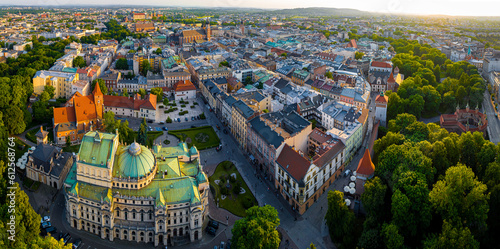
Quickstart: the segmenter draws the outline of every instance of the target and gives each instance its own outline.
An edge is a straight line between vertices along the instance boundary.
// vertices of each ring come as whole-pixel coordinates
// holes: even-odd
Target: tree
[[[388,224],[384,223],[382,227],[381,235],[386,246],[386,248],[391,249],[400,249],[404,248],[404,238],[403,236],[399,234],[399,230],[397,226],[393,224]]]
[[[145,146],[147,146],[147,136],[148,126],[145,118],[143,118],[143,122],[141,123],[140,128],[138,133],[137,142]]]
[[[141,74],[142,72],[143,76],[147,76],[147,72],[152,70],[152,68],[150,64],[149,60],[144,60],[142,63],[142,67]]]
[[[316,249],[316,246],[312,243],[311,243],[308,249]]]
[[[333,79],[333,73],[329,71],[328,70],[325,74],[325,77],[332,79]]]
[[[438,236],[434,236],[424,241],[424,248],[428,249],[451,248],[458,248],[479,249],[480,245],[478,241],[475,240],[469,228],[460,226],[454,227],[449,221],[443,220],[442,233]]]
[[[409,112],[410,113],[414,115],[418,118],[420,118],[421,114],[424,109],[425,102],[423,97],[420,95],[415,94],[415,95],[410,96],[410,104],[411,108]]]
[[[271,249],[278,248],[280,243],[279,233],[276,229],[279,225],[280,222],[277,211],[273,206],[267,205],[263,207],[254,206],[246,210],[247,217],[236,221],[231,231],[233,235],[232,241],[236,248],[248,249],[255,248],[264,248]]]
[[[172,123],[172,119],[168,116],[166,120],[166,123]]]
[[[53,99],[55,95],[55,89],[54,87],[50,85],[46,85],[44,88],[44,91],[41,93],[43,94],[43,92],[45,92],[48,94],[50,99]]]
[[[101,89],[102,94],[106,95],[108,93],[108,89],[105,84],[104,80],[99,78],[100,79],[96,79],[92,81],[92,90],[94,90],[96,83],[99,83],[100,91]]]
[[[387,191],[387,187],[382,181],[379,177],[375,176],[375,177],[367,181],[364,186],[365,191],[361,196],[361,200],[365,209],[369,216],[374,217],[380,218],[384,218],[386,213],[385,206],[385,202]]]
[[[118,59],[116,63],[115,68],[119,70],[128,70],[129,68],[128,63],[126,58],[121,58],[119,59]]]
[[[333,241],[340,244],[345,248],[349,248],[349,238],[352,234],[354,223],[354,215],[352,211],[348,209],[345,203],[344,198],[344,193],[337,191],[329,191],[327,199],[328,199],[328,209],[325,218],[330,231],[330,235]]]
[[[162,49],[161,48],[157,48],[157,49],[154,53],[158,55],[161,55],[162,53]]]
[[[389,131],[396,133],[400,131],[403,135],[406,131],[406,127],[407,127],[413,123],[416,122],[417,118],[414,115],[406,113],[405,113],[397,115],[397,116],[394,120],[390,120],[389,123]]]
[[[138,92],[142,99],[143,98],[145,97],[147,93],[146,93],[145,89],[141,88],[140,88]]]
[[[85,61],[83,57],[79,56],[78,55],[75,59],[74,57],[73,63],[73,67],[82,68],[86,67],[87,66]]]
[[[122,96],[129,97],[129,94],[127,88],[123,88],[122,91]]]
[[[473,169],[474,173],[477,174],[478,170],[476,167],[477,163],[476,159],[477,151],[479,148],[476,147],[473,136],[470,132],[465,132],[467,133],[462,133],[459,140],[458,141],[458,147],[460,151],[460,162],[468,166]]]
[[[285,58],[287,57],[287,53],[283,53],[279,55],[282,57],[286,57]]]
[[[153,94],[157,96],[157,102],[162,102],[163,100],[163,89],[158,87],[159,88],[152,88],[151,90],[151,94]]]
[[[219,63],[219,67],[223,67],[222,66],[226,67],[230,67],[229,63],[227,61],[223,61]]]
[[[481,148],[477,155],[477,164],[476,168],[477,172],[474,173],[480,178],[478,179],[483,179],[483,175],[489,164],[495,161],[496,156],[498,153],[496,145],[489,141],[486,141]]]
[[[406,171],[400,175],[398,181],[395,181],[394,189],[395,190],[392,196],[392,203],[391,208],[393,216],[392,221],[400,230],[405,237],[405,238],[412,237],[419,235],[418,231],[425,231],[430,224],[431,218],[431,207],[428,198],[429,191],[427,185],[424,175],[413,171]]]
[[[478,181],[471,169],[462,164],[458,164],[457,166],[451,167],[447,170],[444,179],[437,182],[429,194],[429,199],[433,207],[444,219],[448,221],[454,226],[465,226],[472,228],[482,229],[486,228],[486,219],[489,208],[488,203],[489,196],[486,192],[487,188],[486,185]]]
[[[251,76],[247,76],[244,81],[244,84],[247,85],[252,84],[253,83],[252,78]]]
[[[71,144],[71,139],[69,135],[66,137],[66,147],[69,147]]]
[[[355,59],[358,60],[363,58],[364,54],[363,52],[355,52]]]
[[[24,114],[22,110],[17,106],[15,105],[11,105],[5,110],[4,117],[4,123],[6,127],[8,132],[11,134],[18,134],[23,133],[26,127],[26,124],[24,120]]]

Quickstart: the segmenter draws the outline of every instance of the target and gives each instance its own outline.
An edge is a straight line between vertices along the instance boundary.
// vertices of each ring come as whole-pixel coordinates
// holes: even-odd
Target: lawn
[[[168,133],[175,136],[181,140],[179,141],[183,141],[187,142],[189,147],[190,147],[194,144],[198,150],[202,150],[215,147],[219,145],[220,141],[212,126],[203,126],[189,129],[170,131]]]
[[[219,200],[219,207],[223,208],[227,210],[235,215],[242,217],[246,217],[246,210],[252,206],[257,205],[257,201],[245,182],[232,162],[228,161],[222,161],[217,167],[213,175],[209,177],[210,186],[211,190],[214,195],[215,201]],[[231,176],[232,173],[236,174],[236,180],[233,179],[229,181],[230,187],[229,189],[225,184],[216,185],[215,181],[218,180],[227,183],[227,180],[222,181],[221,179],[226,179]],[[235,186],[239,186],[245,190],[245,193],[241,194],[235,194],[233,190]],[[222,188],[227,188],[227,196],[223,201],[221,195]]]

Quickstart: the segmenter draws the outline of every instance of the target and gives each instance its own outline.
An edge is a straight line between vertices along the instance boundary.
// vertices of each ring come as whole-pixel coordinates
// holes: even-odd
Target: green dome
[[[138,178],[143,177],[153,170],[155,163],[155,159],[153,155],[149,149],[144,146],[140,145],[136,142],[135,142],[130,145],[120,149],[118,158],[115,163],[114,174],[115,177],[128,178]]]

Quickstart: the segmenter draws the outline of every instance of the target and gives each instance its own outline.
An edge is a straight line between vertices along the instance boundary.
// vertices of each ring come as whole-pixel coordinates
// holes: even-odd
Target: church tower
[[[207,41],[210,41],[211,39],[211,29],[209,21],[207,19],[206,30]]]
[[[103,118],[104,104],[103,98],[103,94],[100,89],[99,83],[97,82],[94,89],[92,93],[94,97],[94,102],[98,118],[102,119]]]

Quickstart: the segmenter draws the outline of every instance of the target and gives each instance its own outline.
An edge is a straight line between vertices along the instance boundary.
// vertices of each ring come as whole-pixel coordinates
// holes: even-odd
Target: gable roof
[[[76,122],[75,108],[73,107],[59,107],[53,109],[54,118],[54,122],[55,124],[72,122]]]
[[[183,80],[179,81],[174,85],[174,90],[177,92],[181,91],[185,91],[196,90],[196,88],[190,80],[186,80],[182,81]]]
[[[301,182],[305,176],[310,166],[310,162],[306,158],[302,157],[299,153],[292,149],[289,145],[285,144],[277,160],[278,164],[287,172],[298,182]]]
[[[375,166],[372,161],[371,158],[370,154],[368,149],[366,149],[363,157],[360,161],[357,168],[356,173],[359,174],[363,175],[370,176],[374,174]]]

